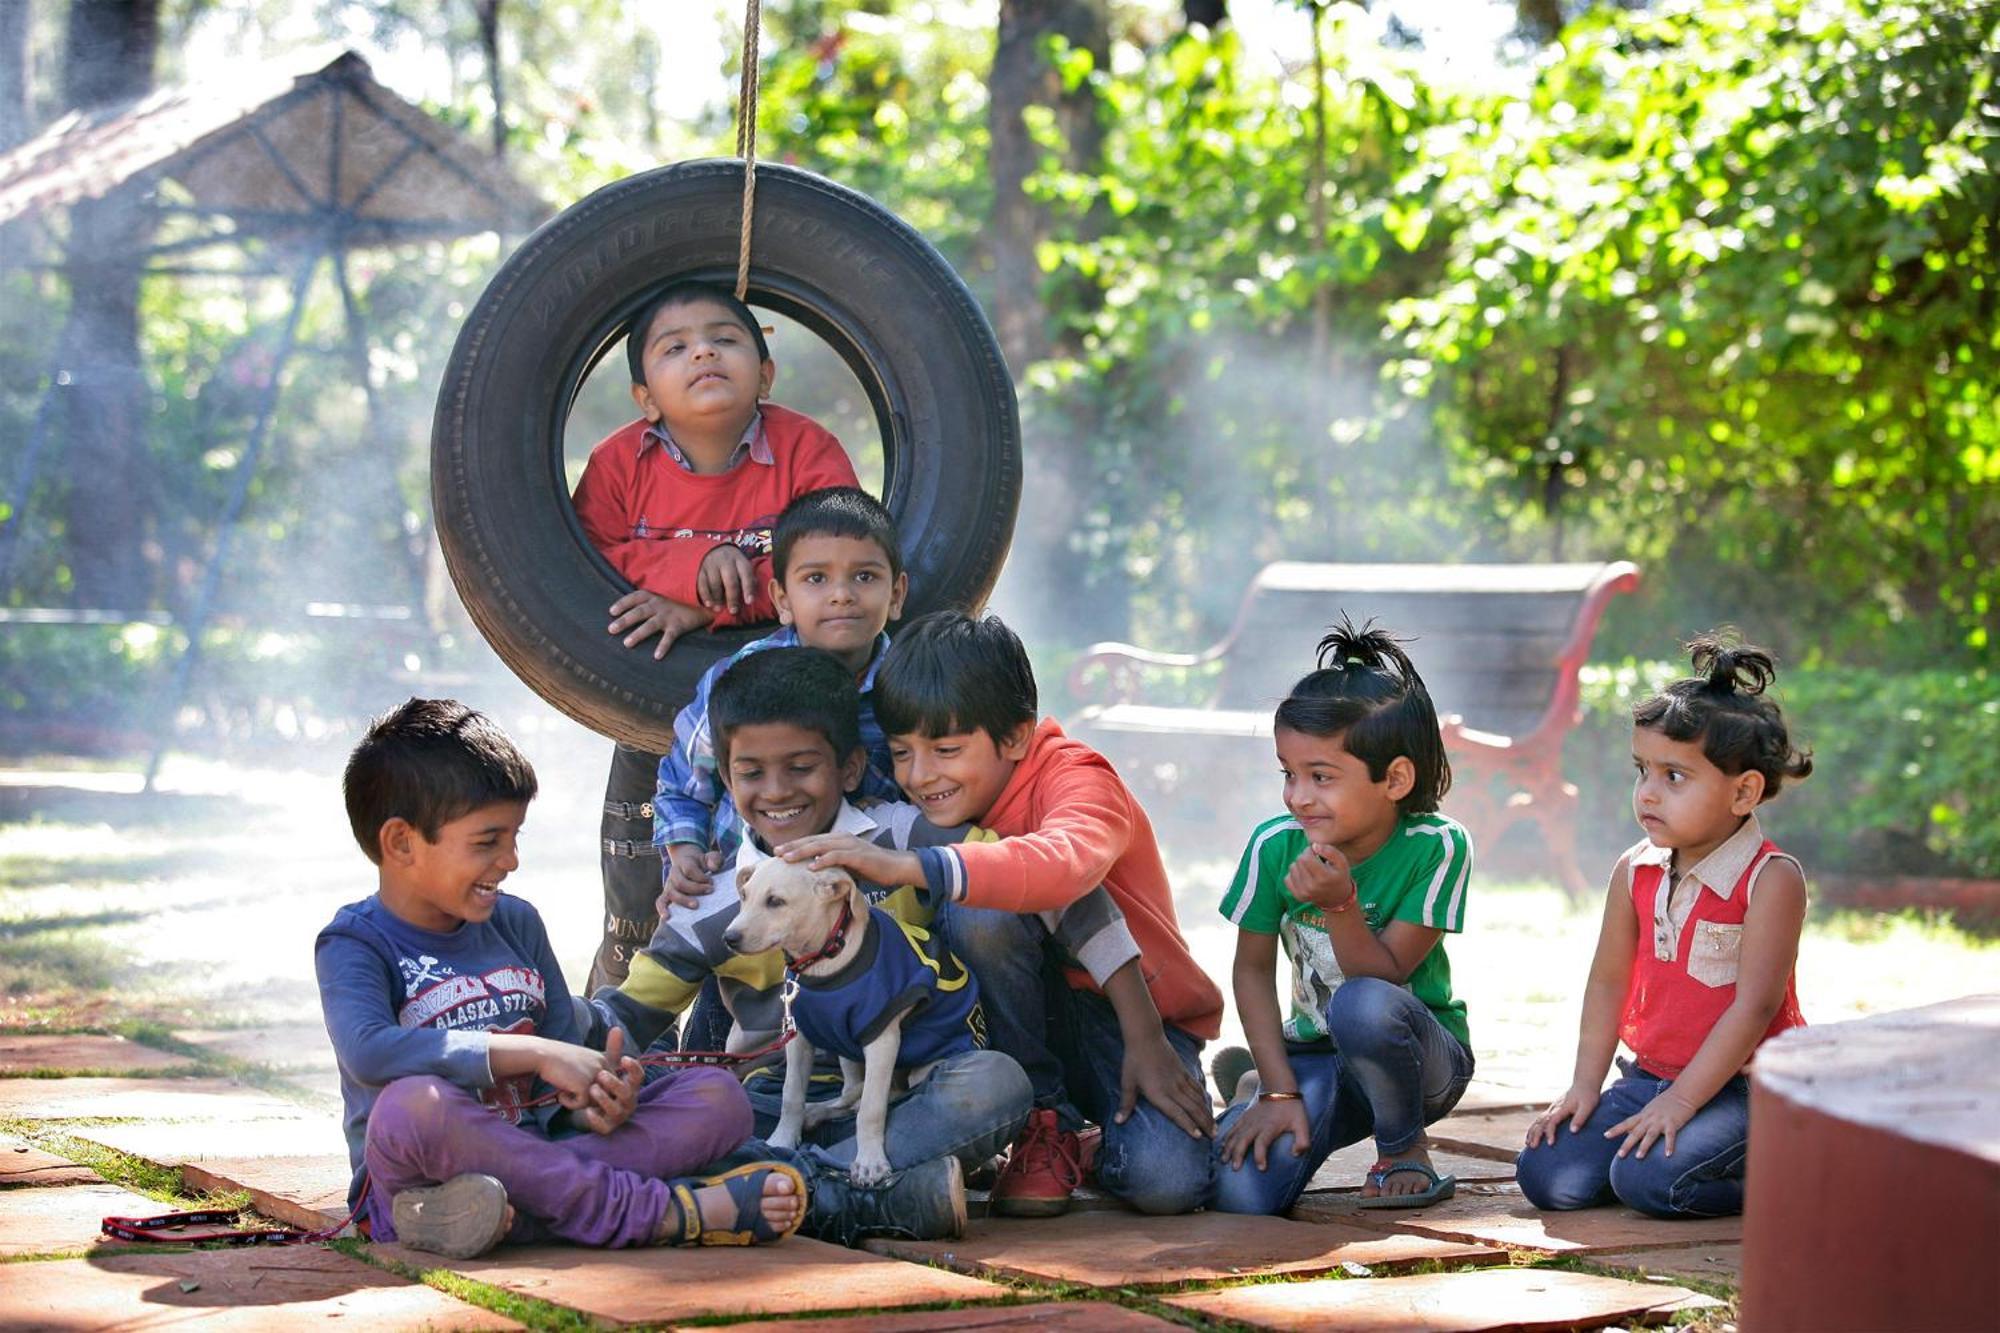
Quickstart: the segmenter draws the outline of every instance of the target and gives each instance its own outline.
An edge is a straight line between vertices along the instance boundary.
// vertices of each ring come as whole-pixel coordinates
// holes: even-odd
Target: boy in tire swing
[[[634,401],[643,415],[594,446],[572,500],[587,538],[635,588],[611,604],[608,630],[633,649],[653,638],[656,661],[686,632],[774,621],[778,617],[770,599],[772,527],[776,516],[795,496],[826,487],[859,484],[839,439],[809,418],[767,401],[777,371],[759,323],[750,309],[724,288],[688,281],[672,283],[639,312],[625,343]],[[587,989],[623,982],[632,954],[650,939],[657,920],[654,904],[662,884],[662,865],[652,839],[652,799],[660,757],[619,743],[614,752],[606,790],[601,837],[605,925]]]

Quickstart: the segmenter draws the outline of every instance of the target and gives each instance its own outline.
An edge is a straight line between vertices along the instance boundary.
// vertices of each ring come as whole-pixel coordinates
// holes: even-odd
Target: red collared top
[[[1743,925],[1758,875],[1774,857],[1799,863],[1765,838],[1754,814],[1726,842],[1675,879],[1670,878],[1672,851],[1644,842],[1629,853],[1631,895],[1640,926],[1638,947],[1620,1026],[1620,1038],[1647,1071],[1661,1078],[1675,1078],[1684,1070],[1735,997]],[[1787,977],[1784,999],[1760,1041],[1805,1023],[1797,998],[1795,973]]]

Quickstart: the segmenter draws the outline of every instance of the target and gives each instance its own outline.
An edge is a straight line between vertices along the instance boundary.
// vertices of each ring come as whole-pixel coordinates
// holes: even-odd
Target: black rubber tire
[[[721,158],[666,166],[603,187],[541,227],[501,266],[459,333],[440,388],[432,444],[432,493],[437,529],[449,571],[473,621],[509,667],[549,703],[579,722],[629,745],[659,751],[672,744],[672,721],[703,671],[767,628],[687,635],[662,662],[606,633],[606,606],[632,587],[586,542],[561,474],[563,427],[579,388],[599,358],[622,354],[622,334],[651,293],[678,277],[734,285],[743,176],[741,161]],[[1021,486],[1020,431],[1011,379],[988,320],[950,265],[916,231],[866,197],[803,170],[758,165],[749,301],[800,321],[841,354],[869,395],[879,422],[885,457],[884,501],[898,522],[912,587],[904,618],[945,607],[978,608],[993,588],[1011,541]]]

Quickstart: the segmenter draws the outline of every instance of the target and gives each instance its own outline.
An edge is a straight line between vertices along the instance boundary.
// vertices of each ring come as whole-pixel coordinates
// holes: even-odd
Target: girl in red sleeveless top
[[[1655,1216],[1717,1216],[1741,1212],[1750,1097],[1744,1068],[1759,1043],[1802,1023],[1792,972],[1807,904],[1800,864],[1767,841],[1754,811],[1784,784],[1811,772],[1810,754],[1793,748],[1778,706],[1764,695],[1776,672],[1767,652],[1706,636],[1689,645],[1696,673],[1634,707],[1635,816],[1647,836],[1615,865],[1583,1007],[1573,1083],[1531,1126],[1516,1170],[1524,1195],[1540,1209],[1571,1209],[1617,1200]],[[1602,1085],[1620,1042],[1633,1053],[1610,1089]]]

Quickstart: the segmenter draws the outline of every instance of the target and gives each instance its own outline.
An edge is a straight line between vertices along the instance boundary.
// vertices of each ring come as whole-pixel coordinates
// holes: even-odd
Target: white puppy
[[[929,1073],[935,1061],[903,1071],[897,1070],[905,1020],[924,1014],[930,1006],[911,1006],[906,998],[885,1021],[881,1015],[909,993],[900,982],[871,989],[860,960],[893,968],[927,936],[902,928],[884,912],[879,920],[850,875],[837,868],[816,870],[773,857],[739,880],[740,911],[723,938],[730,948],[745,955],[781,948],[789,959],[824,953],[800,970],[803,983],[793,1006],[800,1033],[788,1044],[781,1116],[769,1143],[778,1148],[795,1149],[804,1131],[852,1110],[856,1112],[856,1157],[848,1175],[858,1185],[876,1185],[891,1172],[884,1147],[888,1105],[903,1072],[902,1087],[916,1086]],[[840,1055],[844,1084],[839,1098],[807,1106],[807,1091],[816,1051],[809,1030]],[[844,907],[850,918],[844,938],[832,940]],[[964,979],[967,1002],[976,998],[969,976]]]

